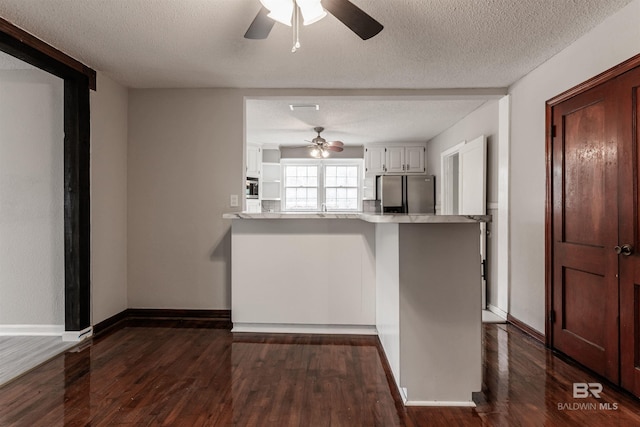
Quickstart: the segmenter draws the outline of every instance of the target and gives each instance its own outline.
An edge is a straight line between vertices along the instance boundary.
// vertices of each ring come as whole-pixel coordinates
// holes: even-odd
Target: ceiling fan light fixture
[[[323,149],[322,151],[321,149],[321,155],[324,159],[325,158],[329,157],[330,154],[329,151]]]
[[[327,12],[323,8],[321,4],[320,0],[296,0],[297,5],[299,6],[304,20],[303,24],[306,26],[317,22],[326,16]]]
[[[314,148],[310,150],[310,155],[315,158],[319,158],[321,157],[320,150],[318,148]]]
[[[260,0],[261,4],[271,12],[267,16],[272,19],[288,26],[292,26],[292,19],[294,7],[294,0]]]

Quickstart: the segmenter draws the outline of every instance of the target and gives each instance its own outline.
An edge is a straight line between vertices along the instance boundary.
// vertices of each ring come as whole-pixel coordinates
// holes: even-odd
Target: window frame
[[[316,212],[320,211],[333,212],[361,212],[362,208],[364,159],[355,158],[349,159],[281,159],[281,210],[285,212]],[[314,165],[318,167],[318,182],[317,189],[318,193],[317,209],[286,209],[286,166],[312,166]],[[358,205],[356,209],[330,209],[326,208],[326,193],[325,178],[327,166],[353,166],[357,167],[357,197]],[[340,188],[331,186],[330,188]]]

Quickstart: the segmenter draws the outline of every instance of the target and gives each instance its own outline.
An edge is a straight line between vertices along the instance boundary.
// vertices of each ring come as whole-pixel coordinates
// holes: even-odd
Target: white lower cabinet
[[[247,209],[246,207],[247,212],[258,213],[262,212],[261,207],[261,203],[259,199],[248,199],[247,198],[246,203]]]

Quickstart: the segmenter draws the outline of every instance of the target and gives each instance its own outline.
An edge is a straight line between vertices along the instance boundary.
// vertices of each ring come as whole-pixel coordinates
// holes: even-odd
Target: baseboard
[[[124,323],[126,323],[127,317],[127,311],[126,309],[100,322],[96,323],[93,327],[93,333],[94,337],[99,336],[110,330],[115,329],[119,329],[120,327],[124,327]]]
[[[125,327],[156,327],[189,328],[231,329],[231,315],[230,310],[174,309],[154,309],[132,308],[123,311],[94,325],[94,336],[98,336]]]
[[[303,324],[299,325],[295,324],[242,323],[234,322],[232,332],[237,333],[282,333],[305,334],[326,334],[349,335],[378,335],[375,326],[363,325],[319,325]]]
[[[505,311],[491,304],[488,304],[487,309],[491,312],[500,317],[506,320],[508,317],[508,313]]]
[[[544,344],[545,342],[545,338],[544,334],[540,332],[509,314],[507,314],[507,322],[511,324],[533,338],[539,341]]]
[[[79,342],[85,339],[93,336],[93,327],[89,327],[79,331],[65,331],[62,336],[62,340],[66,342]]]
[[[379,335],[376,338],[376,345],[378,352],[392,396],[395,402],[396,408],[403,408],[406,401],[406,390],[403,390],[396,381],[391,367]]]
[[[65,331],[64,325],[48,325],[26,324],[15,325],[13,324],[9,324],[5,325],[0,325],[0,336],[62,336]]]
[[[405,406],[410,406],[433,407],[476,407],[476,404],[472,401],[416,401],[408,400],[405,402]]]

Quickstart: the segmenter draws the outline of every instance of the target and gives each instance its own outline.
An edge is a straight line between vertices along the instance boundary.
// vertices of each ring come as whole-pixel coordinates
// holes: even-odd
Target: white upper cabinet
[[[380,175],[384,173],[385,169],[386,155],[384,147],[366,147],[365,150],[365,175]]]
[[[404,153],[405,160],[404,162],[405,166],[404,173],[426,173],[425,160],[426,147],[422,146],[412,146],[410,147],[405,147],[405,155]]]
[[[262,158],[261,147],[248,145],[247,148],[246,171],[246,177],[252,177],[259,178],[261,168]]]
[[[426,174],[426,163],[425,161],[426,149],[425,145],[417,146],[405,146],[396,145],[384,147],[369,147],[365,148],[365,175],[372,175],[395,174]]]
[[[386,173],[403,173],[405,170],[405,148],[403,147],[393,146],[395,147],[387,147],[387,158]]]

